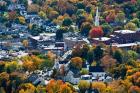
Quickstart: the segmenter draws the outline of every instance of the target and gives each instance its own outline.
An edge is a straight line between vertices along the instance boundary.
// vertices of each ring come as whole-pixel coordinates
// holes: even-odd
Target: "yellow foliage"
[[[98,89],[99,92],[102,93],[105,91],[106,87],[106,85],[102,82],[93,82],[92,85],[93,90],[94,89]]]
[[[20,20],[18,21],[22,24],[25,24],[25,18],[21,16],[17,18]]]
[[[22,44],[23,44],[24,47],[28,47],[29,43],[28,40],[23,40]]]

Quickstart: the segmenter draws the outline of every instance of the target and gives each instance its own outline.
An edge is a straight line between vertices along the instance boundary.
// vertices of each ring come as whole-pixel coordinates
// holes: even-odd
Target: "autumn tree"
[[[127,23],[124,27],[127,31],[128,30],[136,31],[137,29],[137,28],[136,24],[135,24],[131,22]]]
[[[109,22],[113,22],[116,16],[115,11],[116,10],[110,10],[108,15],[106,17],[106,21]]]
[[[8,84],[9,78],[9,74],[5,72],[1,72],[3,73],[0,73],[0,86],[4,88],[5,91],[8,90]]]
[[[140,87],[136,86],[131,86],[129,90],[129,93],[140,93]]]
[[[118,13],[117,14],[115,20],[119,25],[123,25],[121,24],[125,23],[125,13],[124,12],[120,12]]]
[[[92,88],[95,89],[96,89],[100,92],[98,93],[104,93],[105,89],[106,89],[106,85],[102,82],[93,82],[92,84]]]
[[[101,38],[99,37],[103,36],[103,31],[102,27],[93,27],[90,32],[89,34],[90,38]]]
[[[88,81],[84,80],[80,80],[78,84],[78,86],[80,90],[81,93],[85,93],[87,89],[88,90],[90,87],[90,83]]]
[[[71,59],[71,64],[70,62],[71,67],[79,70],[82,68],[83,61],[82,58],[78,57],[75,57]]]
[[[10,11],[9,13],[8,11],[8,16],[9,20],[15,20],[17,17],[17,12],[15,11]]]
[[[11,62],[7,62],[5,66],[5,68],[8,73],[10,73],[19,69],[20,69],[20,65],[15,61]]]
[[[36,88],[35,87],[35,86],[30,83],[25,83],[21,84],[18,88],[18,92],[21,93],[35,93]]]
[[[32,4],[28,6],[27,11],[29,12],[33,12],[38,13],[40,9],[39,5],[35,4]]]
[[[22,42],[24,47],[26,47],[27,48],[29,44],[28,40],[23,40]]]
[[[41,11],[38,13],[41,18],[45,19],[46,17],[46,13],[45,13],[42,11]]]
[[[50,11],[48,15],[48,18],[52,20],[58,17],[59,15],[60,14],[56,11]]]
[[[18,16],[19,23],[24,24],[26,23],[25,18],[21,16],[19,18]]]
[[[59,92],[62,93],[73,93],[73,92],[69,86],[65,83],[63,81],[59,80],[55,81],[57,80],[50,80],[50,81],[46,88],[47,92],[48,93],[55,93]]]
[[[104,70],[110,71],[112,68],[113,70],[113,68],[116,64],[116,60],[111,57],[112,56],[106,55],[101,59],[101,65],[106,69]]]

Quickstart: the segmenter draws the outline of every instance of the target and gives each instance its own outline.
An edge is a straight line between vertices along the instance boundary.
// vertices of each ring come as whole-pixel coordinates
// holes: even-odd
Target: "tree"
[[[96,61],[99,61],[103,56],[103,49],[102,51],[101,46],[97,46],[94,50],[94,57]]]
[[[53,62],[56,57],[56,53],[55,55],[52,51],[48,51],[47,55],[46,55],[48,59],[53,60]]]
[[[101,65],[106,69],[104,70],[111,71],[116,64],[116,60],[111,57],[112,56],[106,55],[101,59]]]
[[[140,11],[139,11],[135,14],[137,14],[138,19],[140,19]]]
[[[6,63],[6,64],[5,68],[8,73],[10,73],[19,69],[19,64],[17,62],[13,61],[14,62],[10,62]]]
[[[81,50],[80,45],[76,45],[74,49],[72,51],[72,57],[81,57],[82,55],[82,48]]]
[[[107,36],[112,33],[113,29],[108,23],[106,23],[102,24],[102,25],[104,36]]]
[[[89,34],[90,38],[101,38],[99,37],[103,36],[103,31],[102,27],[93,27]]]
[[[30,56],[26,56],[22,58],[23,63],[23,67],[24,69],[29,71],[33,71],[40,68],[40,66],[44,61],[44,59],[42,59],[34,55]]]
[[[110,10],[108,15],[106,17],[106,21],[109,22],[113,22],[116,16],[115,11],[116,10]]]
[[[70,62],[71,67],[79,70],[82,68],[83,61],[82,58],[78,57],[75,57],[71,59],[71,64]]]
[[[59,80],[55,81],[57,80],[50,80],[50,81],[46,88],[47,92],[48,93],[60,93],[58,92],[63,93],[73,93],[73,92],[69,86],[65,83],[63,81]]]
[[[90,87],[90,83],[88,81],[84,80],[80,80],[78,84],[79,90],[80,88],[80,93],[85,93],[87,89],[88,90]]]
[[[31,35],[36,36],[37,36],[44,31],[43,27],[39,27],[38,25],[34,24],[33,24],[30,31]]]
[[[7,83],[9,80],[9,74],[5,72],[1,72],[3,73],[0,73],[0,86],[4,88],[5,91],[9,89],[7,89],[8,85]]]
[[[36,90],[35,86],[30,83],[24,83],[20,85],[18,89],[18,92],[21,93],[35,93],[35,88]]]
[[[77,8],[80,9],[85,9],[85,7],[84,3],[80,2],[77,3]]]
[[[54,61],[50,59],[46,58],[43,59],[45,60],[41,63],[39,68],[41,69],[46,68],[50,68],[51,69],[54,65]]]
[[[92,28],[91,23],[87,22],[83,22],[80,29],[82,35],[84,36],[88,36],[91,29]]]
[[[100,92],[98,93],[104,93],[105,89],[106,89],[106,85],[102,82],[93,82],[92,84],[92,88],[95,89],[96,89]]]
[[[50,11],[48,15],[48,17],[51,21],[52,20],[58,17],[59,15],[60,14],[56,11]]]
[[[124,27],[127,31],[128,30],[136,31],[137,29],[137,28],[136,24],[135,24],[131,22],[127,23]]]
[[[121,51],[120,50],[116,50],[113,56],[119,63],[122,63],[123,59],[123,56]]]
[[[1,73],[5,71],[5,62],[0,62],[0,73]]]
[[[118,22],[119,25],[122,25],[125,21],[125,13],[124,12],[121,12],[117,13],[115,20],[117,22]]]
[[[26,47],[27,48],[29,44],[28,40],[23,40],[23,42],[22,42],[24,47]]]
[[[25,24],[26,22],[25,23],[25,18],[21,16],[19,17],[18,18],[18,19],[21,24]]]
[[[12,11],[8,12],[9,21],[10,20],[15,20],[17,17],[17,12],[15,11]]]
[[[129,21],[133,23],[139,28],[140,26],[140,20],[137,18],[135,18],[133,19]]]
[[[137,86],[131,86],[129,90],[129,93],[140,93],[140,88]]]
[[[45,19],[46,17],[46,13],[45,13],[42,11],[41,11],[38,13],[41,18]]]
[[[82,69],[80,72],[82,76],[83,75],[89,74],[89,71],[87,69],[83,68]]]
[[[133,84],[139,86],[140,88],[140,72],[136,72],[136,73],[132,75],[132,80]]]
[[[28,6],[27,11],[29,12],[38,13],[40,9],[39,10],[39,5],[35,4],[32,4]]]
[[[72,24],[72,20],[70,18],[66,18],[63,20],[63,24],[61,25],[66,26],[70,26]]]
[[[132,58],[130,59],[136,60],[138,56],[138,52],[137,54],[135,51],[130,50],[126,53],[128,53],[128,58]]]

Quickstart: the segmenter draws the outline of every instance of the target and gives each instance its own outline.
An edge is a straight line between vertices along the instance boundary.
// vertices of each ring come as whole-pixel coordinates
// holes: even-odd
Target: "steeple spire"
[[[99,13],[98,6],[96,10],[95,22],[95,26],[99,26]]]

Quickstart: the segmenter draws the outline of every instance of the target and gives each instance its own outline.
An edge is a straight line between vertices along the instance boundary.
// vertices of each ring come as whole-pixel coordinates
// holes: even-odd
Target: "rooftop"
[[[100,38],[93,38],[94,40],[103,41],[107,41],[111,38],[106,37],[102,37]]]
[[[90,66],[89,68],[89,72],[104,72],[103,67],[101,66]]]
[[[43,33],[38,36],[31,36],[31,38],[35,40],[40,41],[50,40],[50,37],[56,36],[56,34],[54,33]]]
[[[132,33],[136,33],[136,31],[128,30],[118,30],[113,32],[117,33],[126,34]]]
[[[136,42],[138,43],[132,43],[120,44],[112,44],[112,46],[115,46],[121,48],[125,47],[129,47],[133,46],[140,45],[140,42]]]

